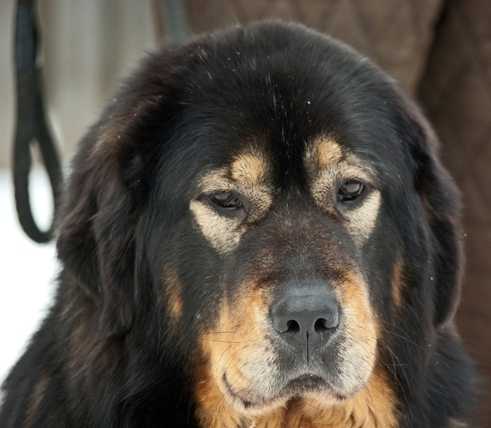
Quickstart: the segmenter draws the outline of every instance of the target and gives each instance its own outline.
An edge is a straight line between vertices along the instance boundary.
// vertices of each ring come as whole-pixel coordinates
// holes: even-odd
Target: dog
[[[2,427],[205,427],[455,428],[468,426],[474,392],[475,372],[456,331],[454,317],[459,298],[462,260],[459,192],[439,159],[437,138],[425,117],[390,77],[347,45],[297,24],[266,21],[198,37],[183,46],[169,47],[147,57],[83,139],[74,159],[59,219],[57,249],[62,268],[54,304],[33,340],[6,380],[0,422]]]

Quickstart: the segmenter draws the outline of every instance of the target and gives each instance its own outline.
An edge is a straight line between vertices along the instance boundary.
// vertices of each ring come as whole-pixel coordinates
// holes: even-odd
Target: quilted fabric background
[[[482,388],[482,428],[491,427],[491,399],[489,392],[491,381],[491,166],[491,2],[477,0],[449,0],[437,29],[431,52],[424,76],[419,86],[418,94],[441,137],[444,162],[450,168],[462,191],[464,206],[465,241],[467,262],[462,302],[459,314],[460,331],[468,347],[478,361],[479,368],[484,377]]]
[[[374,0],[368,1],[349,0],[187,0],[193,32],[202,32],[226,26],[236,22],[246,22],[267,17],[298,21],[345,41],[370,57],[401,81],[407,89],[414,90],[421,75],[432,39],[434,22],[438,15],[443,0]]]

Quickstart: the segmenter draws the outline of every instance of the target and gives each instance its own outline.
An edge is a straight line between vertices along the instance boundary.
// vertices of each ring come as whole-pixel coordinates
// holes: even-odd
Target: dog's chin
[[[230,405],[238,412],[245,415],[256,416],[262,415],[270,412],[280,407],[285,405],[289,397],[278,394],[272,394],[271,396],[259,393],[253,387],[246,389],[237,388],[229,382],[228,378],[226,373],[223,373],[219,383],[221,391]]]
[[[259,393],[252,387],[246,390],[235,388],[228,380],[226,373],[223,373],[220,384],[222,392],[230,404],[239,412],[244,415],[257,416],[263,415],[271,412],[280,407],[284,407],[288,401],[294,398],[303,398],[316,401],[327,406],[344,401],[351,396],[351,393],[337,391],[328,381],[321,377],[313,374],[303,374],[286,382],[282,385],[272,389],[276,391],[267,396]]]

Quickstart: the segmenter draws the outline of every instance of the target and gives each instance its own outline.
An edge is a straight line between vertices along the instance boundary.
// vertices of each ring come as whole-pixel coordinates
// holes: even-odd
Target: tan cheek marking
[[[40,380],[36,384],[32,393],[27,410],[26,409],[25,427],[31,427],[34,421],[37,412],[44,398],[47,388],[49,382],[49,378],[46,374],[42,374]]]
[[[397,261],[394,266],[393,270],[392,279],[392,295],[393,301],[396,307],[400,307],[402,302],[403,281],[402,274],[402,261]]]
[[[262,153],[246,152],[237,156],[231,164],[231,174],[234,180],[239,182],[252,184],[252,185],[264,182],[268,174],[268,164]]]
[[[342,282],[338,289],[341,292],[339,297],[342,308],[349,307],[350,310],[353,310],[356,315],[356,320],[362,323],[366,323],[373,322],[373,318],[371,312],[366,290],[366,286],[357,273],[345,273],[346,277]]]
[[[201,347],[203,358],[197,370],[196,380],[197,384],[196,395],[198,403],[197,415],[202,427],[232,427],[241,426],[242,422],[249,420],[252,416],[245,416],[246,410],[240,402],[229,395],[222,381],[223,374],[226,374],[227,380],[234,390],[253,396],[256,392],[250,389],[259,384],[264,377],[269,378],[269,372],[273,357],[264,346],[266,332],[265,317],[267,313],[268,299],[264,291],[254,291],[246,285],[242,285],[244,292],[233,302],[220,302],[219,319],[213,329],[202,333]]]
[[[196,389],[197,405],[196,415],[200,426],[204,428],[234,427],[241,426],[241,415],[225,400],[222,392],[218,387],[214,379],[209,372],[208,367],[203,367],[197,374],[197,385]]]
[[[194,200],[190,203],[190,208],[194,216],[195,221],[199,227],[201,232],[210,245],[220,253],[225,254],[235,249],[239,242],[243,232],[243,229],[237,219],[229,218],[220,215],[210,207],[198,201]]]
[[[234,353],[233,348],[238,345],[236,335],[237,326],[232,321],[228,304],[222,300],[220,304],[218,322],[212,331],[203,332],[201,342],[202,360],[198,365],[196,372],[196,389],[197,409],[196,414],[201,427],[236,427],[241,425],[241,415],[236,410],[225,398],[224,392],[220,386],[223,374],[223,365],[229,365],[229,377],[231,371],[238,373],[235,369],[235,360],[228,355]],[[240,379],[234,378],[235,383]]]
[[[358,273],[347,273],[344,281],[336,290],[345,322],[345,334],[346,338],[341,348],[340,354],[341,366],[340,387],[347,393],[353,393],[369,379],[375,364],[378,333],[378,325],[371,308],[365,282]]]
[[[166,300],[166,306],[169,312],[169,315],[174,322],[177,322],[181,317],[183,312],[182,289],[182,284],[178,277],[176,270],[172,267],[168,265],[164,267],[163,274],[163,278],[165,290]]]

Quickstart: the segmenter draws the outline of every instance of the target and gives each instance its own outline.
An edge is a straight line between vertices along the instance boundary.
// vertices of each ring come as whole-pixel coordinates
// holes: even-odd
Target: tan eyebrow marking
[[[315,139],[307,150],[306,155],[306,160],[309,171],[310,170],[318,169],[319,170],[325,169],[339,162],[342,158],[342,152],[339,144],[332,136],[322,136]]]
[[[251,150],[242,153],[236,156],[230,166],[231,175],[233,179],[239,182],[248,183],[253,185],[264,182],[269,172],[269,167],[264,155],[256,151]]]
[[[270,166],[265,156],[258,150],[249,148],[234,157],[228,167],[226,166],[214,169],[208,172],[200,178],[199,185],[202,191],[225,190],[230,190],[239,187],[247,187],[252,188],[258,186],[262,186],[269,188],[267,182],[270,175]]]
[[[359,165],[362,163],[358,156],[352,153],[342,151],[341,146],[332,136],[323,136],[317,138],[307,147],[305,157],[305,163],[308,171],[312,179],[328,174],[334,177],[334,169],[336,169],[336,174],[340,174],[345,176],[350,175],[370,181],[373,175],[373,171],[368,166],[362,167]]]

